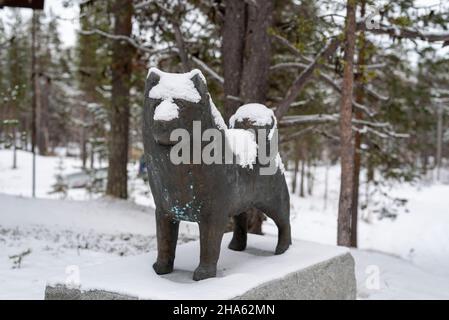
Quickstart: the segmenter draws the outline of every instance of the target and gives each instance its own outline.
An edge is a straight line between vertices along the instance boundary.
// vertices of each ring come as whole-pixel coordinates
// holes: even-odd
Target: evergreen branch
[[[78,32],[82,35],[100,35],[109,39],[121,41],[125,41],[137,49],[151,54],[159,53],[167,50],[167,48],[161,49],[151,49],[138,43],[136,40],[130,37],[122,35],[117,35],[106,32],[95,28],[96,29],[88,30],[78,30]]]

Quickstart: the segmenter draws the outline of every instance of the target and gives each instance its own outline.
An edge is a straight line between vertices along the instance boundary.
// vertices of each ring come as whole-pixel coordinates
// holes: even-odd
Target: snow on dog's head
[[[242,121],[246,119],[250,120],[254,125],[260,126],[271,125],[275,119],[273,111],[262,104],[256,103],[249,103],[239,107],[235,113],[230,119],[230,123],[231,127],[234,127],[236,121]]]
[[[214,104],[208,92],[206,79],[200,70],[194,69],[186,73],[172,73],[164,72],[154,67],[149,69],[147,77],[150,84],[150,89],[148,93],[148,98],[160,101],[154,111],[153,120],[160,121],[171,121],[179,118],[180,107],[179,105],[181,100],[192,104],[199,104],[204,97],[203,104],[210,106],[209,111],[212,115],[213,121],[218,128],[222,130],[227,129],[226,125],[220,113]]]
[[[157,121],[170,121],[179,118],[179,108],[175,100],[182,100],[194,103],[197,103],[201,101],[201,94],[198,90],[198,86],[194,83],[202,82],[206,89],[206,80],[200,70],[196,69],[186,73],[167,73],[153,67],[149,70],[147,78],[152,82],[152,86],[148,94],[151,99],[161,100],[160,104],[156,107],[154,114],[153,119]]]
[[[167,73],[153,67],[148,71],[148,78],[154,73],[159,78],[159,82],[153,87],[151,89],[149,93],[149,97],[155,99],[166,100],[181,99],[192,102],[198,102],[201,100],[201,96],[194,84],[193,80],[196,75],[206,84],[206,80],[200,70],[196,69],[186,73]]]
[[[170,73],[164,72],[156,68],[151,68],[148,73],[147,80],[147,98],[149,102],[146,116],[153,121],[150,127],[155,138],[158,143],[168,145],[174,144],[169,139],[170,133],[177,129],[183,129],[192,132],[194,122],[202,122],[202,129],[213,128],[226,129],[226,125],[219,112],[213,103],[207,88],[206,80],[201,72],[198,68],[186,73]]]
[[[277,123],[276,118],[272,110],[262,104],[256,103],[251,103],[240,106],[233,116],[232,115],[229,121],[231,128],[258,129],[263,128],[270,130],[268,137],[270,139],[273,137],[274,131],[277,127]]]

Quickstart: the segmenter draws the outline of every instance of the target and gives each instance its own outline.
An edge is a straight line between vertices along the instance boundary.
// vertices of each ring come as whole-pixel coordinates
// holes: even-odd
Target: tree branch
[[[290,141],[311,131],[315,131],[313,130],[317,127],[313,126],[311,126],[306,128],[305,128],[295,132],[289,135],[285,136],[283,136],[282,140],[281,138],[279,143],[282,144],[286,142]]]
[[[121,41],[125,41],[127,42],[134,47],[139,50],[152,54],[167,50],[167,48],[163,49],[151,49],[147,47],[141,45],[136,41],[132,38],[127,36],[111,34],[96,28],[95,29],[89,30],[78,30],[78,32],[82,35],[100,35],[109,39]]]
[[[357,26],[359,30],[364,30],[371,33],[376,34],[386,34],[396,38],[415,39],[419,39],[430,42],[449,41],[449,32],[426,32],[415,29],[404,27],[390,26],[382,24],[377,28],[367,29],[365,22],[359,22]]]
[[[14,42],[15,38],[15,36],[13,36],[3,42],[1,43],[0,44],[0,48],[3,48],[8,46],[8,44],[12,44]]]
[[[221,76],[210,67],[204,62],[198,58],[193,56],[191,56],[192,61],[202,69],[208,74],[215,80],[220,84],[223,85],[224,83],[224,78]]]
[[[314,114],[310,115],[306,115],[288,116],[284,116],[282,120],[279,123],[280,127],[289,127],[302,124],[316,124],[333,122],[337,122],[338,120],[338,114]]]
[[[337,93],[341,95],[341,86],[334,81],[331,77],[327,75],[322,72],[321,71],[319,77],[322,81],[323,80],[333,88]],[[353,107],[360,109],[370,117],[372,117],[376,114],[374,112],[370,111],[368,107],[359,103],[358,103],[352,99],[352,103]]]
[[[314,70],[321,67],[320,60],[325,59],[336,51],[341,42],[341,37],[337,36],[330,41],[329,43],[300,74],[293,83],[287,92],[286,96],[278,105],[276,109],[276,117],[280,120],[286,113],[291,103],[293,103],[301,91],[310,79]],[[355,28],[359,31],[363,30],[368,31],[374,34],[388,34],[393,37],[425,40],[430,42],[443,41],[449,41],[449,33],[441,32],[423,32],[408,28],[400,28],[393,26],[382,25],[378,28],[366,29],[366,21],[358,21]],[[273,35],[274,39],[283,44],[292,52],[306,60],[308,59],[302,55],[300,51],[287,40],[281,36],[277,35]]]
[[[390,137],[397,138],[409,138],[409,134],[404,134],[393,132],[395,131],[390,130],[391,126],[389,123],[381,122],[374,122],[356,119],[352,119],[351,121],[353,125],[353,130],[357,131],[361,133],[366,133],[370,132],[382,138],[386,138]],[[329,123],[338,123],[340,116],[339,114],[313,114],[309,115],[286,116],[279,122],[280,128],[292,127],[298,125],[318,124]],[[360,128],[356,125],[361,125],[364,127]],[[383,130],[382,132],[375,129],[379,129]]]
[[[369,95],[373,98],[377,100],[385,102],[390,100],[388,96],[384,96],[381,94],[377,92],[371,88],[366,86],[363,87],[363,88],[368,94]]]
[[[294,101],[297,97],[302,89],[311,78],[313,74],[314,70],[320,67],[320,61],[325,59],[336,51],[341,42],[340,37],[334,37],[329,43],[315,58],[300,74],[295,80],[289,89],[285,98],[277,105],[275,114],[279,121],[284,115],[285,115],[289,107]]]

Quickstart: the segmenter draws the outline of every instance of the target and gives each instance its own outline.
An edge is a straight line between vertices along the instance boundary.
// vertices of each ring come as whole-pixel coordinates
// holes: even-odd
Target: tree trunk
[[[425,148],[422,152],[421,156],[422,158],[422,162],[421,166],[422,166],[421,170],[423,175],[426,175],[427,173],[429,164],[428,163],[429,158],[428,155],[427,148]],[[422,143],[424,143],[423,141]]]
[[[274,0],[257,0],[250,2],[246,5],[243,1],[236,1],[228,0],[225,5],[230,5],[230,12],[226,6],[225,27],[223,34],[223,56],[225,80],[225,97],[238,95],[244,103],[255,102],[264,104],[266,101],[266,95],[268,88],[268,79],[271,56],[271,48],[270,37],[268,31],[272,23],[272,15],[274,7]],[[262,229],[262,222],[266,219],[263,213],[258,210],[252,210],[258,212],[249,214],[249,231],[259,233]],[[225,115],[226,119],[232,115],[241,103],[232,99],[225,99]],[[231,53],[226,51],[235,49],[237,52]],[[236,82],[240,84],[239,90],[236,86]],[[234,63],[230,70],[226,70]],[[236,80],[241,77],[240,83]],[[244,29],[244,33],[238,34]],[[238,36],[234,40],[232,36]],[[242,11],[243,6],[247,9]],[[255,214],[257,217],[250,217]],[[242,43],[242,35],[244,35],[243,41]],[[234,81],[234,84],[228,83]],[[238,15],[238,19],[234,18]],[[231,26],[234,22],[235,26]]]
[[[258,0],[248,5],[248,13],[244,52],[244,57],[241,89],[241,97],[245,103],[252,102],[265,103],[268,89],[268,79],[271,56],[271,48],[270,37],[268,31],[272,23],[272,15],[274,4],[273,0]]]
[[[355,46],[355,17],[356,1],[352,0],[348,0],[347,8],[345,39],[344,69],[340,110],[341,171],[341,181],[339,205],[338,220],[337,244],[344,246],[351,246],[351,223],[353,203],[354,187],[354,142],[352,128],[352,106],[353,84],[353,65]]]
[[[82,124],[80,130],[81,130],[80,137],[81,152],[82,168],[84,169],[86,168],[87,156],[87,136],[86,132],[87,130],[85,122],[86,122],[86,108],[85,106],[81,106],[81,118]]]
[[[248,215],[248,232],[250,233],[262,235],[263,234],[262,229],[262,222],[266,220],[266,216],[257,209],[255,208],[251,208],[246,212]]]
[[[12,146],[13,156],[12,169],[16,169],[17,167],[17,128],[19,124],[19,122],[18,122],[12,126],[11,134],[12,138],[11,140]],[[19,121],[17,115],[17,106],[13,104],[11,112],[12,114],[11,119],[13,119]],[[0,127],[2,127],[3,120],[1,116],[0,119]],[[1,136],[1,130],[0,132],[0,138]]]
[[[305,161],[303,158],[301,161],[301,170],[300,187],[300,197],[305,197],[304,189],[305,173]]]
[[[48,155],[49,149],[49,99],[51,87],[51,80],[47,77],[43,76],[38,78],[38,83],[39,101],[37,110],[38,110],[37,116],[38,136],[37,143],[40,155]]]
[[[189,72],[191,68],[187,52],[185,46],[184,41],[181,30],[178,20],[174,19],[172,19],[173,29],[175,37],[176,44],[178,48],[178,54],[180,58],[184,73],[185,72]]]
[[[295,194],[296,190],[297,181],[297,177],[299,166],[299,160],[296,155],[294,161],[295,161],[294,166],[294,174],[292,180],[292,191],[291,189],[292,194]]]
[[[351,224],[351,247],[357,247],[357,233],[359,198],[360,177],[361,161],[360,149],[361,143],[361,134],[356,131],[354,139],[354,154],[353,183],[353,199],[351,211],[352,211]],[[355,111],[355,119],[361,119],[362,117],[360,111]],[[357,94],[356,96],[363,100],[362,94]],[[359,98],[355,100],[360,104]]]
[[[17,169],[17,142],[16,133],[16,129],[15,125],[12,129],[12,133],[13,153],[13,160],[12,169]]]
[[[362,139],[362,134],[357,131],[354,134],[354,179],[353,202],[352,207],[351,230],[351,247],[357,247],[358,217],[360,185],[361,156],[360,151]],[[366,40],[364,31],[362,30],[359,38],[358,69],[358,74],[356,80],[358,84],[356,91],[356,102],[360,104],[364,103],[364,81],[365,76],[363,67],[366,63]],[[357,109],[354,114],[356,120],[363,120],[363,114],[361,110]],[[360,10],[361,18],[363,19],[365,15],[365,1],[362,0]]]
[[[374,169],[372,163],[369,161],[367,161],[366,177],[365,196],[365,205],[367,209],[365,214],[364,221],[369,222],[367,223],[371,222],[372,218],[372,212],[370,209],[370,186],[371,184],[374,180]]]
[[[240,91],[240,95],[244,103],[255,102],[265,104],[268,87],[268,79],[271,56],[271,45],[268,30],[271,26],[272,20],[272,15],[274,4],[273,0],[256,0],[255,4],[250,3],[247,8],[247,20],[243,58],[243,67]],[[261,211],[255,212],[249,215],[249,230],[257,233],[262,231],[262,222],[267,219]]]
[[[323,210],[326,210],[327,208],[328,196],[329,176],[330,159],[327,158],[329,157],[325,157],[325,176],[324,195],[324,203]]]
[[[307,188],[308,194],[310,197],[313,193],[314,176],[312,170],[312,166],[313,168],[312,162],[309,157],[307,164]]]
[[[38,77],[37,72],[36,53],[38,49],[38,44],[36,40],[36,31],[38,19],[38,14],[34,9],[32,17],[32,32],[31,65],[32,104],[31,135],[31,139],[32,145],[31,149],[32,155],[32,197],[35,198],[36,176],[36,148],[37,128],[36,117],[37,113],[38,89]]]
[[[238,0],[225,0],[225,16],[222,34],[222,47],[224,83],[224,120],[228,123],[229,119],[241,104],[240,97],[240,88],[243,66],[243,55],[245,39],[246,21],[246,5],[244,1]]]
[[[108,177],[106,194],[114,197],[123,198],[127,198],[127,173],[129,130],[130,106],[129,98],[131,83],[132,61],[134,49],[125,41],[119,41],[115,40],[112,44],[112,63],[111,67],[112,83],[110,120],[111,126],[108,143],[109,148]],[[114,31],[114,35],[119,35],[130,36],[132,28],[132,15],[133,11],[132,0],[116,0],[112,7],[115,22]]]
[[[94,147],[92,143],[90,145],[90,168],[91,170],[94,169],[95,153]]]
[[[42,105],[41,92],[42,87],[41,84],[41,80],[38,72],[36,72],[36,87],[35,91],[36,99],[35,120],[36,131],[35,142],[35,148],[37,147],[39,154],[41,154],[42,156],[41,135],[41,103]]]
[[[437,181],[440,181],[440,174],[441,166],[442,154],[443,134],[443,109],[442,105],[438,105],[437,114],[437,140],[436,159],[437,179]]]

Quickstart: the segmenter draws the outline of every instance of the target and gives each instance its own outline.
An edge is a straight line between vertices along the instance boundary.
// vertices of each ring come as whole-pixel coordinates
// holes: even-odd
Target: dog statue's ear
[[[196,89],[200,95],[203,101],[205,98],[207,102],[208,100],[208,90],[206,81],[203,75],[200,70],[196,69],[195,69],[190,72],[194,75],[191,77],[191,81],[193,82]]]
[[[160,77],[159,70],[156,68],[150,68],[150,70],[149,70],[146,82],[147,92],[148,92],[155,86],[159,83]]]

